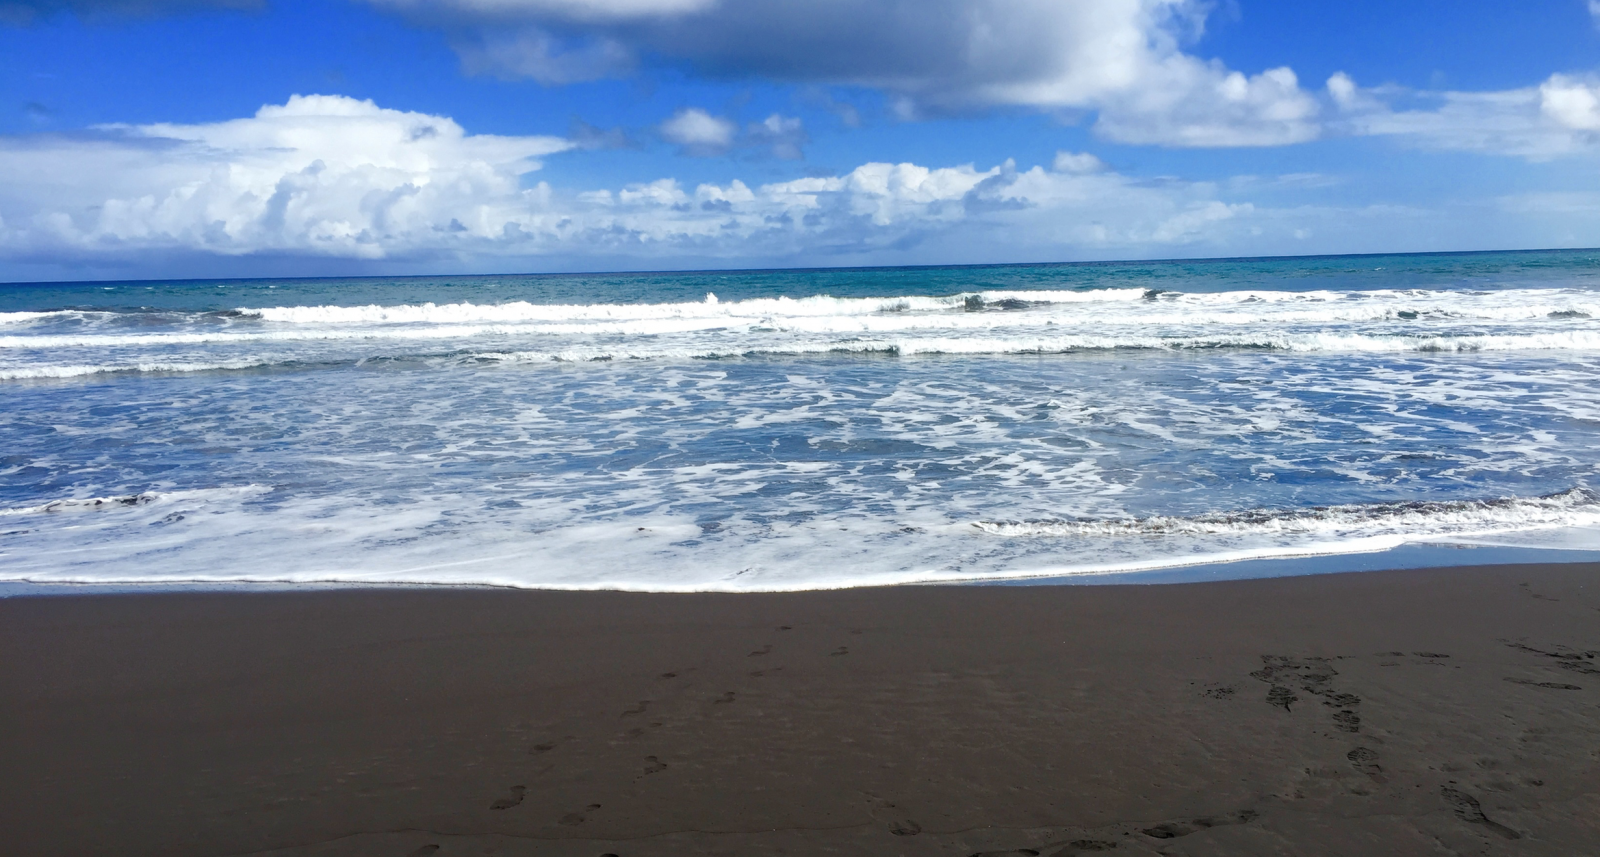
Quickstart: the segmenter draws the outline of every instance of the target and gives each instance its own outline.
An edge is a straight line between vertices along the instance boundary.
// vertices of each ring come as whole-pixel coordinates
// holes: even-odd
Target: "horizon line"
[[[893,265],[861,265],[777,267],[610,270],[449,274],[445,273],[392,275],[372,274],[320,276],[260,277],[163,277],[132,279],[1,281],[0,287],[209,282],[292,282],[382,279],[395,280],[435,279],[448,277],[471,278],[516,277],[536,278],[719,274],[758,274],[783,272],[866,271],[1070,267],[1098,267],[1149,264],[1179,264],[1399,257],[1453,256],[1531,253],[1600,252],[1600,247],[1548,247],[1538,248],[1471,250],[1369,252],[1356,253],[1178,257],[1138,259]]]

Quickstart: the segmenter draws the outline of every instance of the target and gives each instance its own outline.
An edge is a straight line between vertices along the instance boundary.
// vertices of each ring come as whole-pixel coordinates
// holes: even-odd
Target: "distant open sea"
[[[758,591],[1121,572],[1224,560],[1365,551],[1419,543],[1600,548],[1600,252],[1566,251],[1107,264],[641,274],[0,285],[0,581],[154,583],[193,581],[452,583],[571,589]]]

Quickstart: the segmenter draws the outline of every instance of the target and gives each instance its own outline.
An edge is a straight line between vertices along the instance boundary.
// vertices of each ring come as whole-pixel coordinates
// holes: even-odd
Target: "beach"
[[[1149,586],[917,586],[758,594],[655,594],[421,587],[258,592],[165,591],[0,599],[0,699],[3,849],[13,855],[754,855],[1298,854],[1583,854],[1600,841],[1600,566],[1586,563],[1429,569]]]

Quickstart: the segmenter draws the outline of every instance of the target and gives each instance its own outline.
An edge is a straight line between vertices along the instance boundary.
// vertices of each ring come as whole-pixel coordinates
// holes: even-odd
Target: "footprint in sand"
[[[1529,583],[1522,583],[1518,586],[1523,590],[1525,594],[1537,600],[1545,600],[1554,602],[1558,602],[1562,599],[1552,598],[1531,590]]]
[[[969,857],[1037,857],[1042,854],[1046,857],[1074,857],[1079,854],[1108,851],[1117,848],[1116,842],[1101,840],[1081,839],[1069,842],[1064,845],[1052,844],[1043,846],[1039,849],[1023,848],[1009,850],[978,852]]]
[[[793,626],[785,625],[781,625],[776,630],[780,631],[784,631],[791,630]]]
[[[586,814],[602,807],[598,804],[590,804],[583,810],[566,814],[557,822],[564,826],[577,826],[583,824],[586,820]]]
[[[1346,753],[1346,757],[1357,770],[1379,782],[1383,780],[1381,766],[1377,764],[1380,755],[1375,751],[1364,747],[1358,747]]]
[[[1283,656],[1262,655],[1262,669],[1250,673],[1251,677],[1271,685],[1266,702],[1291,712],[1293,703],[1300,700],[1293,688],[1322,699],[1324,705],[1339,709],[1333,716],[1335,729],[1352,733],[1359,732],[1361,719],[1354,709],[1362,700],[1355,694],[1336,691],[1332,685],[1333,679],[1340,674],[1331,665],[1328,658],[1318,657],[1299,658]]]
[[[767,644],[760,649],[750,652],[746,657],[755,657],[767,655],[771,652],[773,648],[771,644]]]
[[[1252,810],[1245,810],[1224,816],[1196,818],[1190,820],[1164,823],[1142,831],[1145,835],[1158,839],[1171,839],[1185,836],[1210,828],[1225,826],[1246,824],[1258,817],[1258,813]]]
[[[841,656],[850,654],[848,648],[844,646],[840,646],[834,651],[830,653],[830,656]]]
[[[1565,690],[1582,690],[1581,686],[1563,683],[1553,682],[1543,682],[1524,679],[1513,678],[1507,677],[1505,681],[1512,683],[1541,688]]]
[[[420,847],[409,853],[406,857],[429,857],[440,850],[440,846],[436,844],[428,844]]]
[[[646,710],[650,700],[641,700],[635,707],[624,710],[619,717],[626,717],[642,715]]]
[[[862,793],[869,806],[869,812],[876,818],[881,820],[889,816],[889,832],[896,836],[916,836],[922,831],[921,825],[914,821],[900,816],[895,803],[871,793]],[[892,813],[886,811],[896,810]]]
[[[723,693],[723,696],[717,699],[713,700],[713,704],[727,704],[735,701],[735,693],[731,691]]]
[[[1584,675],[1600,676],[1600,667],[1593,662],[1600,653],[1592,651],[1577,651],[1561,645],[1556,645],[1551,649],[1544,649],[1532,646],[1519,641],[1501,640],[1507,646],[1532,654],[1537,654],[1557,660],[1557,666]]]
[[[645,758],[647,763],[643,770],[644,775],[651,775],[666,770],[668,766],[659,760],[658,757],[652,755]]]
[[[491,810],[506,810],[517,806],[522,803],[528,788],[523,785],[516,785],[509,788],[510,796],[498,799],[490,807]]]
[[[671,672],[665,672],[658,677],[661,679],[671,679],[677,677],[677,673]]]
[[[1482,809],[1478,800],[1470,795],[1449,786],[1442,786],[1441,794],[1452,807],[1457,817],[1468,823],[1480,825],[1507,839],[1520,839],[1520,835],[1517,831],[1488,819]]]
[[[1084,839],[1071,841],[1062,849],[1052,853],[1047,857],[1070,857],[1079,853],[1108,851],[1117,848],[1116,842]]]
[[[1273,686],[1268,691],[1266,701],[1271,705],[1283,708],[1286,712],[1292,710],[1291,705],[1298,701],[1299,697],[1288,688],[1283,686]]]

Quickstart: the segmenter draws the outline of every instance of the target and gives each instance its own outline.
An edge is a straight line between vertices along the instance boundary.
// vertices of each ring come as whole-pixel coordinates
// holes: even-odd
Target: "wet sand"
[[[919,587],[745,596],[430,590],[80,595],[0,600],[0,853],[11,855],[619,855],[1146,855],[1600,854],[1600,564],[1393,571],[1165,586]]]

